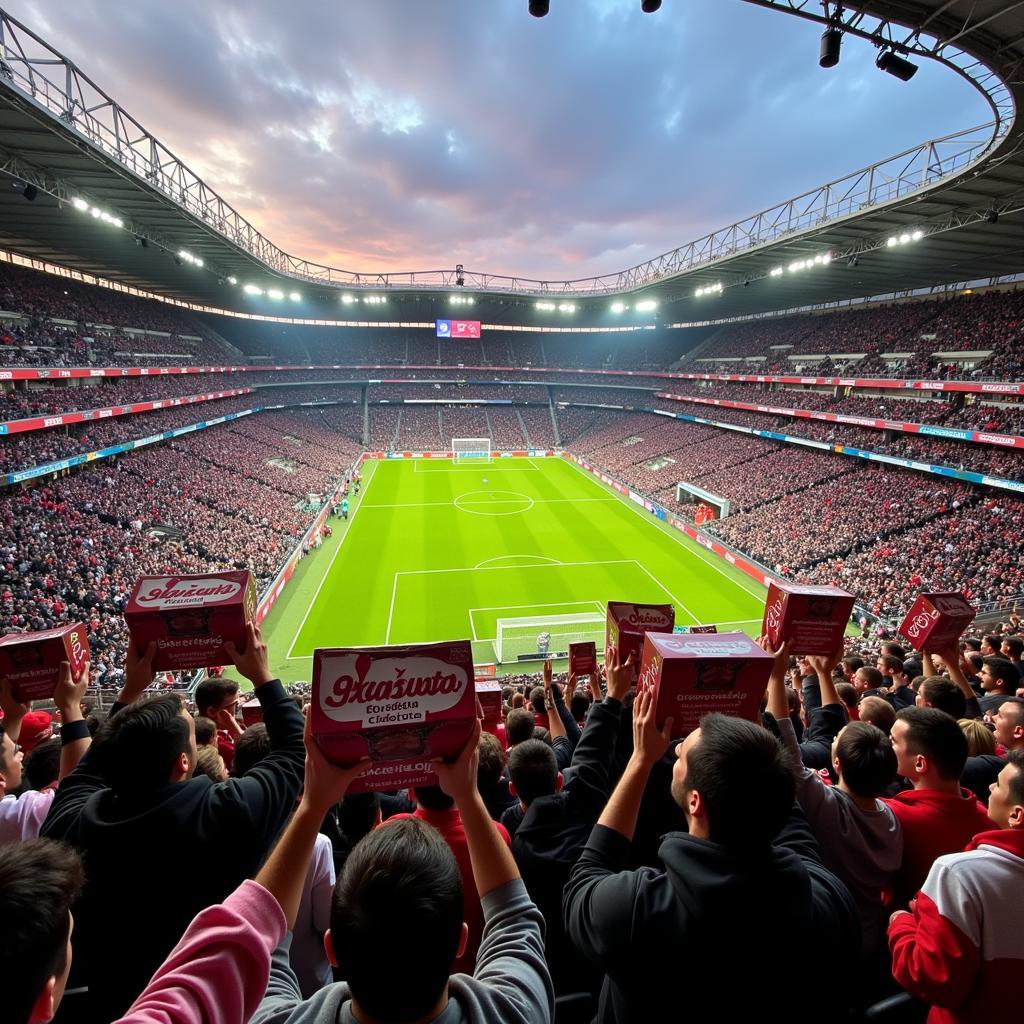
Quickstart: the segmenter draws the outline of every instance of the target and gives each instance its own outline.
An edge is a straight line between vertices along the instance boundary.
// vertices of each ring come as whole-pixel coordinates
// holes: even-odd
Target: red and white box
[[[494,724],[502,720],[503,705],[502,686],[500,682],[493,680],[477,680],[475,684],[475,691],[480,703],[483,715],[483,721],[488,724]]]
[[[704,634],[646,634],[638,681],[638,692],[648,688],[654,695],[656,722],[660,728],[668,717],[673,718],[672,738],[684,737],[696,728],[705,714],[719,712],[756,722],[774,660],[743,632]]]
[[[831,586],[809,586],[773,581],[769,587],[761,631],[775,650],[785,641],[790,641],[790,652],[796,655],[831,655],[840,647],[852,612],[855,596],[839,588]]]
[[[685,632],[688,634],[717,634],[718,630],[716,624],[711,624],[699,625],[696,624],[685,627]]]
[[[155,670],[185,670],[231,664],[231,659],[223,645],[230,640],[241,653],[246,647],[246,623],[255,619],[257,600],[255,581],[248,569],[187,576],[142,577],[135,584],[124,613],[133,644],[141,655],[151,641],[156,641]]]
[[[617,650],[620,663],[624,664],[631,653],[634,661],[633,676],[635,680],[642,656],[644,634],[650,632],[671,634],[674,626],[674,607],[670,605],[650,605],[621,602],[607,602],[606,647],[614,646]]]
[[[86,627],[81,622],[43,631],[8,634],[0,638],[0,676],[10,679],[14,700],[23,703],[52,698],[59,678],[60,666],[63,661],[69,661],[73,679],[90,656]]]
[[[313,734],[325,756],[337,765],[350,766],[367,756],[373,764],[351,787],[350,792],[388,790],[436,784],[433,759],[453,760],[463,749],[476,721],[476,694],[471,646],[469,640],[437,643],[368,648],[319,649],[314,652],[311,717]]]
[[[597,659],[596,642],[592,641],[570,643],[568,652],[569,658],[569,672],[578,676],[588,676],[597,673]]]
[[[247,727],[263,722],[263,715],[262,706],[258,698],[254,698],[241,704],[241,713],[243,726]]]
[[[957,642],[964,631],[975,618],[977,611],[960,592],[948,593],[921,593],[916,599],[898,631],[918,651],[937,650]]]

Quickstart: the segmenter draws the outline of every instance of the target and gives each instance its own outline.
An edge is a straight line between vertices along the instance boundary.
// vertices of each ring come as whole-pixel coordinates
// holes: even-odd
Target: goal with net
[[[491,438],[452,438],[453,463],[457,464],[467,462],[478,462],[491,463]]]
[[[606,617],[595,612],[584,614],[569,614],[532,617],[498,618],[494,645],[497,664],[567,658],[569,643],[596,641],[599,651],[604,648]]]

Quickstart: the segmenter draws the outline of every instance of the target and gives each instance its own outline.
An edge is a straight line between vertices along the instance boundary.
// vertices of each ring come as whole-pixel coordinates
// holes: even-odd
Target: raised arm
[[[91,745],[91,736],[81,710],[81,703],[90,679],[90,665],[88,661],[83,664],[77,677],[72,677],[70,665],[67,661],[61,663],[59,679],[54,696],[54,702],[61,715],[61,749],[59,773],[60,780],[71,774]]]

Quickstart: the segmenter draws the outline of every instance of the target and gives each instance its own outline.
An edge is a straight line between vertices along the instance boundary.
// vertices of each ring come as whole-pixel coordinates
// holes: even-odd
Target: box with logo
[[[853,609],[855,597],[839,588],[831,586],[810,586],[773,581],[769,587],[762,626],[762,631],[773,648],[778,648],[783,641],[790,641],[790,653],[797,655],[832,655],[840,646]]]
[[[0,676],[10,679],[14,700],[24,703],[52,698],[59,678],[60,666],[63,661],[69,661],[73,678],[89,658],[89,645],[85,626],[80,622],[43,631],[9,634],[0,638]]]
[[[717,626],[713,624],[708,624],[702,625],[695,624],[682,627],[682,632],[689,634],[718,634]]]
[[[578,676],[592,675],[597,672],[597,660],[596,641],[570,643],[568,652],[569,656],[569,672]]]
[[[662,633],[672,633],[674,625],[674,607],[670,605],[650,605],[621,602],[607,602],[606,646],[616,646],[620,662],[624,665],[629,655],[633,655],[633,678],[636,679],[642,655],[644,634],[649,632]]]
[[[243,725],[248,728],[253,725],[263,722],[263,715],[262,706],[258,698],[254,698],[241,704],[241,712]]]
[[[730,632],[703,635],[647,634],[644,638],[643,658],[638,679],[638,692],[648,688],[654,695],[656,721],[660,728],[668,717],[673,719],[672,734],[674,738],[683,737],[695,729],[705,714],[719,712],[756,722],[774,660],[743,632]]]
[[[476,720],[476,696],[471,645],[466,641],[367,648],[318,649],[314,652],[311,719],[313,733],[326,758],[339,765],[349,766],[368,756],[373,765],[352,786],[350,792],[377,791],[436,784],[433,759],[454,759],[464,747]]]
[[[503,701],[501,683],[495,680],[478,680],[475,684],[475,691],[481,707],[484,721],[490,724],[496,723],[502,719]]]
[[[255,618],[257,598],[254,578],[248,570],[181,576],[142,577],[135,584],[124,613],[131,639],[137,651],[143,654],[151,640],[158,644],[153,667],[158,670],[185,670],[231,664],[231,660],[224,647],[226,641],[234,642],[239,652],[244,651],[246,644],[246,623]]]
[[[976,610],[960,592],[952,593],[923,593],[918,596],[898,631],[918,651],[936,651],[957,641],[976,616]]]

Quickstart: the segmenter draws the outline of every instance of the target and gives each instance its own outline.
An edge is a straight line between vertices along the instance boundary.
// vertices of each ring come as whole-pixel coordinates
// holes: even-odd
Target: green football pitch
[[[677,624],[711,623],[757,635],[766,589],[564,458],[496,458],[491,462],[454,465],[450,460],[368,460],[363,466],[363,482],[347,523],[331,518],[335,534],[303,561],[263,626],[274,668],[286,682],[310,678],[313,650],[319,647],[377,645],[471,638],[477,662],[493,662],[497,618],[603,613],[608,600],[674,604]]]

